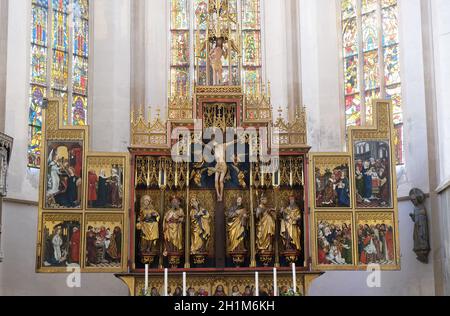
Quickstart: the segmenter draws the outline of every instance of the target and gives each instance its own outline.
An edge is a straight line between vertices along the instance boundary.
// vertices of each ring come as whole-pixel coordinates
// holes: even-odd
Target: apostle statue
[[[257,230],[256,237],[256,241],[257,251],[260,253],[264,253],[273,252],[274,241],[276,222],[276,210],[267,206],[268,200],[266,196],[262,195],[260,199],[260,203],[256,210],[256,226]]]
[[[228,239],[227,251],[230,253],[238,251],[246,252],[245,240],[248,234],[249,215],[247,210],[242,204],[243,200],[240,196],[236,198],[236,202],[234,206],[229,209],[226,214],[226,228]]]
[[[136,226],[137,230],[141,231],[141,235],[140,248],[142,254],[146,254],[151,253],[157,251],[157,243],[159,239],[159,230],[160,214],[153,206],[152,200],[150,196],[145,195],[141,198],[140,205],[140,215]]]
[[[410,216],[414,223],[414,248],[413,250],[416,254],[419,261],[423,263],[428,263],[428,256],[430,252],[430,246],[428,224],[428,220],[427,213],[426,209],[424,205],[425,199],[425,195],[421,190],[417,189],[412,189],[409,194],[409,196],[414,206],[414,212],[410,214]]]
[[[289,196],[289,206],[281,209],[281,220],[280,235],[283,242],[283,246],[285,251],[301,251],[301,232],[302,216],[301,211],[297,204],[296,205],[295,196]]]
[[[178,197],[174,196],[171,200],[171,206],[164,216],[163,227],[164,239],[165,251],[164,249],[165,254],[172,252],[173,253],[178,253],[182,252],[183,248],[183,224],[185,220],[185,215],[183,210],[180,206],[180,201]]]
[[[197,197],[193,197],[191,200],[191,209],[190,213],[191,227],[191,254],[196,254],[203,253],[207,252],[208,245],[211,235],[211,217],[209,211],[202,207]]]

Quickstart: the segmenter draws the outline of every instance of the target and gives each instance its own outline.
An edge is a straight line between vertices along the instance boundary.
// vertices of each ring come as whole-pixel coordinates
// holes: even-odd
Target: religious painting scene
[[[234,111],[229,112],[226,107],[212,105],[204,114],[204,123],[207,128],[211,128],[212,133],[210,138],[205,137],[200,147],[198,143],[191,144],[192,162],[190,167],[192,171],[190,179],[190,185],[195,188],[209,189],[215,188],[217,192],[219,202],[223,200],[223,193],[225,189],[246,189],[249,184],[250,175],[249,168],[249,147],[247,143],[233,134],[231,140],[226,139],[225,141],[216,139],[216,135],[214,134],[215,126],[234,127],[236,114]],[[211,153],[211,159],[205,159],[204,152]],[[223,135],[220,129],[217,135]],[[227,133],[224,138],[228,137]]]
[[[66,141],[62,142],[56,141],[49,141],[47,147],[48,158],[46,161],[46,170],[47,172],[45,182],[46,187],[45,194],[45,207],[49,209],[77,209],[81,208],[82,198],[83,157],[83,142],[79,141]]]
[[[85,224],[86,230],[85,235],[85,243],[86,247],[85,252],[85,266],[88,268],[105,269],[112,268],[116,268],[120,269],[122,265],[124,231],[123,220],[123,216],[119,214],[96,215],[87,214]]]
[[[87,200],[89,209],[113,209],[118,210],[123,209],[124,197],[124,164],[125,162],[123,158],[116,158],[110,157],[106,158],[89,156],[87,159],[87,168],[88,172],[87,181],[87,191],[88,189]]]
[[[358,208],[388,208],[392,207],[392,196],[391,161],[390,146],[388,141],[355,141],[353,148],[355,163],[355,176],[356,200]]]
[[[46,214],[43,219],[42,226],[42,243],[43,247],[41,255],[41,262],[40,264],[42,268],[64,268],[64,272],[67,267],[80,267],[81,251],[81,215],[73,214]]]
[[[315,204],[317,208],[351,208],[350,192],[351,188],[349,171],[350,157],[318,157],[314,158],[315,182]]]
[[[321,213],[317,215],[316,223],[317,253],[317,263],[320,265],[350,265],[350,266],[354,265],[353,254],[354,249],[353,244],[352,213],[343,214],[333,213]]]
[[[364,265],[374,264],[387,265],[392,265],[396,263],[395,236],[395,231],[392,213],[372,214],[359,213],[357,216],[357,220],[356,224],[357,228],[358,256],[359,264]]]

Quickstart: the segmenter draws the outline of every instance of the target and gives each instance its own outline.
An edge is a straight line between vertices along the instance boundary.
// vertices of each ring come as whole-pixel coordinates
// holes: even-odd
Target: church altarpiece
[[[44,113],[44,151],[47,158],[42,164],[37,272],[67,272],[67,267],[80,268],[84,272],[133,272],[119,275],[130,287],[131,294],[141,295],[144,265],[149,264],[151,273],[150,281],[157,292],[162,293],[161,269],[169,267],[174,275],[170,282],[173,292],[179,285],[180,272],[187,271],[192,275],[192,288],[214,294],[217,285],[223,285],[226,293],[254,284],[254,270],[262,271],[260,285],[270,287],[271,267],[279,267],[279,282],[289,284],[291,263],[297,263],[299,290],[305,295],[311,281],[323,271],[364,269],[370,264],[379,264],[383,270],[395,270],[400,268],[395,180],[391,158],[390,102],[376,101],[378,119],[374,127],[350,129],[350,153],[308,153],[309,147],[301,142],[306,139],[305,110],[299,108],[294,123],[287,123],[282,119],[259,119],[261,115],[246,113],[256,108],[260,111],[271,108],[269,95],[246,97],[222,86],[221,93],[233,100],[231,108],[242,116],[233,120],[215,120],[243,126],[267,126],[271,132],[267,143],[279,145],[279,170],[273,173],[262,173],[263,162],[250,162],[245,158],[227,163],[227,174],[224,180],[223,201],[219,201],[214,179],[215,162],[174,162],[171,157],[171,147],[178,139],[170,140],[168,131],[181,126],[193,127],[193,119],[163,122],[160,118],[146,118],[142,109],[132,117],[132,139],[131,154],[90,153],[88,143],[88,127],[63,127],[59,125],[59,102],[51,99]],[[296,222],[299,227],[297,243],[284,241],[283,217],[288,210],[298,210]],[[273,231],[268,239],[258,224],[260,209],[274,224]],[[242,145],[246,153],[259,150],[260,140],[252,141],[250,137],[241,137],[234,146]],[[222,114],[224,96],[219,96],[218,108],[206,112]],[[202,98],[212,99],[218,88],[210,93],[202,87]],[[207,222],[209,227],[206,235],[194,236],[199,227],[203,230]],[[196,140],[194,136],[188,146],[193,157]],[[242,222],[238,241],[234,230]],[[192,110],[203,118],[205,112]],[[179,220],[180,227],[169,227]],[[215,277],[207,276],[211,271],[216,271]],[[207,146],[202,138],[201,148]],[[59,190],[53,191],[56,181]],[[208,100],[208,106],[216,106]]]

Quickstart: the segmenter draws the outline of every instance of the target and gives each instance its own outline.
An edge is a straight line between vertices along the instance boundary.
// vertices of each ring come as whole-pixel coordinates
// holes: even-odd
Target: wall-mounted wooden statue
[[[414,223],[414,248],[413,250],[416,254],[419,261],[426,264],[428,263],[428,256],[430,252],[430,244],[429,237],[428,220],[427,211],[424,205],[425,201],[425,194],[419,189],[415,189],[410,190],[409,196],[414,206],[414,212],[410,214],[410,216]]]

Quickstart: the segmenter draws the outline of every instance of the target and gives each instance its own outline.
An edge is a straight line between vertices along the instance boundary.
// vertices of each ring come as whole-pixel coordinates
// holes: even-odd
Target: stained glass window
[[[32,0],[31,33],[31,62],[29,126],[28,167],[39,168],[40,162],[41,124],[41,106],[44,98],[48,96],[62,98],[64,106],[64,124],[86,125],[88,102],[88,68],[89,46],[89,0]]]
[[[206,85],[208,79],[206,56],[206,47],[196,49],[198,43],[194,41],[203,42],[206,36],[208,4],[208,0],[171,0],[170,9],[171,18],[170,63],[170,95],[189,95],[194,77],[199,85]],[[239,54],[233,53],[224,63],[222,83],[236,85],[243,84],[248,93],[260,91],[262,80],[262,51],[261,12],[261,0],[229,0],[228,4],[231,18],[241,26],[242,32],[241,40],[242,54],[242,73],[239,73]],[[234,38],[237,31],[234,27],[231,31]],[[197,40],[197,31],[201,38]],[[200,57],[197,61],[195,57]]]
[[[392,99],[394,108],[394,121],[396,133],[395,150],[398,164],[403,163],[403,126],[400,63],[398,21],[398,7],[397,0],[341,0],[341,10],[342,40],[343,54],[345,110],[347,126],[358,126],[364,123],[371,124],[373,120],[372,100],[384,98]]]

